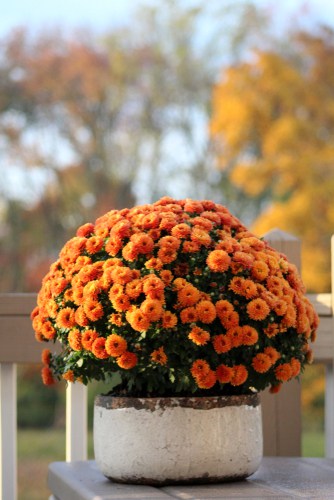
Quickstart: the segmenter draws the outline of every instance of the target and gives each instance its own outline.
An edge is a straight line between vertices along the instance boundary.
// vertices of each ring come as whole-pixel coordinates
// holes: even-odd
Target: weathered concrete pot
[[[104,475],[117,482],[159,485],[209,483],[244,479],[256,471],[262,459],[262,425],[260,401],[257,394],[236,396],[177,398],[129,398],[105,396],[98,396],[95,401],[94,416],[94,437],[95,457],[97,464]]]

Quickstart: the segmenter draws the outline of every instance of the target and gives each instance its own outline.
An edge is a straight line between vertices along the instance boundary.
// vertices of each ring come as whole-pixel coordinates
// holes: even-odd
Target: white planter
[[[256,471],[262,459],[262,428],[261,409],[258,394],[247,396],[228,396],[201,398],[127,398],[104,396],[98,396],[95,401],[94,416],[94,437],[95,457],[97,464],[104,475],[117,482],[158,485],[208,483],[243,479]]]

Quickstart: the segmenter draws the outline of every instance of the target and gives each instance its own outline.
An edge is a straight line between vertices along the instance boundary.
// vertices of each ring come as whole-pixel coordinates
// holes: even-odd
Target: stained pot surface
[[[246,395],[219,396],[207,397],[170,397],[146,398],[124,397],[101,395],[96,396],[95,401],[95,406],[101,407],[107,409],[132,408],[140,410],[144,409],[153,411],[157,409],[178,407],[183,408],[203,409],[204,410],[216,408],[221,408],[231,406],[241,406],[245,405],[255,407],[260,405],[260,398],[258,393]]]

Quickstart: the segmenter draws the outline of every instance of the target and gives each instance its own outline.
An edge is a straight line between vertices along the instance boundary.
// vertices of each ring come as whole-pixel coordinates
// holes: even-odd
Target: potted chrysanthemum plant
[[[120,210],[112,210],[92,223],[81,226],[74,237],[66,243],[44,279],[32,317],[37,340],[59,342],[57,354],[44,349],[42,377],[47,385],[58,379],[86,384],[92,380],[104,380],[112,392],[96,398],[94,431],[96,459],[105,475],[119,481],[164,484],[179,482],[217,481],[248,476],[258,467],[262,455],[261,420],[258,393],[268,386],[276,393],[283,383],[297,377],[311,359],[310,343],[314,340],[318,319],[295,267],[285,257],[253,234],[223,206],[210,201],[176,200],[166,197],[153,204]],[[110,460],[107,456],[109,444],[112,450]]]

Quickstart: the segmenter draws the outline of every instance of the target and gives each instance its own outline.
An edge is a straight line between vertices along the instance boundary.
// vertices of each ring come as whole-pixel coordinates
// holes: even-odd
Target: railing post
[[[327,458],[334,458],[334,348],[331,357],[331,361],[326,366],[326,378],[325,401],[325,453]],[[331,297],[332,319],[333,328],[332,329],[332,335],[334,335],[334,236],[332,236],[331,241]]]
[[[77,382],[78,383],[69,383],[66,390],[66,461],[70,462],[78,460],[87,460],[87,387]]]
[[[279,394],[273,395],[266,391],[261,394],[263,414],[264,452],[265,455],[287,456],[301,456],[301,389],[300,384],[297,380],[293,380],[283,386]],[[300,272],[301,262],[301,243],[299,239],[292,235],[277,229],[273,229],[264,235],[264,239],[269,245],[287,256],[288,260],[297,266]],[[286,416],[289,415],[289,423],[287,424]]]
[[[0,363],[0,498],[3,500],[17,500],[17,400],[16,377],[16,365],[12,363]]]

